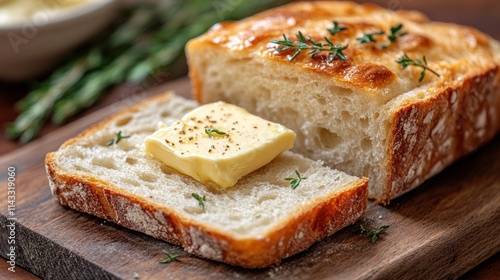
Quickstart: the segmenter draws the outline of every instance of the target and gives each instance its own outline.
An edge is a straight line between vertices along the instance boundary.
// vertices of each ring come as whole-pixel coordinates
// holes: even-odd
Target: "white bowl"
[[[0,80],[19,81],[35,77],[45,73],[56,65],[68,52],[87,40],[107,26],[116,17],[118,5],[115,0],[89,0],[89,1],[59,13],[47,9],[47,13],[39,13],[32,19],[7,25],[0,25]]]

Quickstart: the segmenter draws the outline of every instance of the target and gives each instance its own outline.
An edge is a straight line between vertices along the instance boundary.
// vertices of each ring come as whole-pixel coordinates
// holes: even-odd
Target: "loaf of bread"
[[[370,179],[369,196],[380,203],[385,203],[417,186],[455,161],[493,138],[500,126],[500,47],[498,42],[473,28],[430,21],[421,13],[413,11],[390,11],[374,5],[332,1],[293,3],[267,11],[237,22],[224,22],[216,25],[205,34],[189,42],[186,49],[195,97],[202,103],[220,100],[236,104],[259,116],[284,124],[298,133],[295,151],[314,159],[321,159],[328,165],[358,176],[366,176]],[[309,53],[314,43],[335,49]],[[297,55],[297,43],[308,45]],[[279,40],[295,44],[288,47]],[[298,35],[299,30],[303,36],[302,42]],[[340,48],[340,55],[333,53]]]
[[[143,145],[144,138],[156,131],[158,120],[169,125],[197,106],[196,102],[170,94],[163,94],[126,110],[95,126],[63,144],[57,152],[49,153],[46,158],[46,167],[52,193],[62,204],[79,211],[88,213],[183,247],[187,252],[210,259],[248,268],[266,267],[307,248],[315,242],[356,221],[365,212],[367,196],[367,179],[358,179],[291,152],[285,152],[263,167],[243,177],[235,186],[225,190],[219,190],[176,172],[145,152]],[[305,178],[294,191],[284,178],[293,176],[297,169]],[[206,196],[203,210],[192,193]],[[123,137],[117,144],[108,145],[120,130]]]

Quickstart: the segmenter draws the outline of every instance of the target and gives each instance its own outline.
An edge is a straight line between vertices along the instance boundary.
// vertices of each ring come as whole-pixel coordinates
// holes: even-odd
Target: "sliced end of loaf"
[[[199,256],[243,267],[266,267],[307,248],[318,240],[354,222],[366,211],[367,181],[324,167],[319,163],[287,151],[264,167],[242,178],[236,186],[226,191],[218,191],[177,173],[143,151],[142,140],[154,131],[158,120],[169,124],[195,107],[197,103],[169,94],[165,94],[131,108],[92,128],[62,145],[59,151],[46,155],[46,167],[52,192],[61,204],[99,217],[184,247],[186,251]],[[306,177],[296,190],[291,190],[290,184],[283,178],[293,176],[296,169]],[[113,146],[107,147],[106,143],[119,130],[130,137]],[[191,193],[206,195],[205,210],[201,209]]]

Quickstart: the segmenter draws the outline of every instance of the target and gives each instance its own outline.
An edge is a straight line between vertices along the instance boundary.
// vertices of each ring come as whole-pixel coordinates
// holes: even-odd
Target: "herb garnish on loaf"
[[[52,193],[62,204],[79,211],[88,213],[183,247],[187,252],[206,258],[244,267],[256,268],[277,264],[283,259],[306,249],[315,242],[356,221],[366,211],[367,181],[323,166],[316,162],[291,152],[285,152],[263,167],[245,176],[234,186],[226,190],[218,190],[174,171],[144,151],[142,145],[144,138],[155,131],[159,120],[169,125],[197,106],[195,102],[170,94],[164,94],[124,111],[93,127],[63,144],[58,151],[47,155],[46,166]],[[290,182],[284,179],[290,177],[296,171],[305,178],[295,190],[291,189]],[[129,137],[109,146],[105,144],[117,136],[118,131]]]
[[[323,1],[319,2],[297,2],[270,10],[237,22],[223,22],[215,26],[205,34],[189,42],[186,48],[191,78],[196,99],[203,103],[223,100],[240,106],[261,117],[283,124],[296,132],[295,151],[314,159],[321,159],[328,165],[358,176],[366,176],[370,179],[369,196],[382,204],[414,188],[459,158],[492,139],[500,126],[500,43],[473,28],[430,21],[421,13],[413,11],[391,11],[371,4],[361,5],[350,2]],[[333,57],[335,50],[307,53],[306,49],[292,59],[297,49],[279,50],[284,47],[275,40],[285,41],[283,34],[294,44],[303,40],[309,46],[319,43],[334,46],[348,46],[341,52],[344,57]],[[386,35],[373,35],[375,42],[361,43],[356,39],[381,31]],[[300,30],[302,39],[294,37]]]

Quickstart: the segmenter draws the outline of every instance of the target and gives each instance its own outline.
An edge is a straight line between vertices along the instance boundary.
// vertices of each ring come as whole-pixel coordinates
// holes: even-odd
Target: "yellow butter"
[[[282,125],[265,120],[249,113],[240,107],[222,102],[217,102],[198,107],[170,126],[162,126],[154,133],[145,139],[145,150],[167,165],[203,183],[212,183],[221,188],[227,188],[233,186],[243,176],[267,164],[278,155],[284,151],[292,148],[296,136],[294,132]]]

